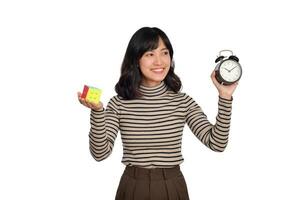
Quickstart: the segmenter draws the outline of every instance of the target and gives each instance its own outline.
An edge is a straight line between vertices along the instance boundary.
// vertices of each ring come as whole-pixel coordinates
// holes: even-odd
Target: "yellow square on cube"
[[[102,90],[94,87],[89,87],[89,88],[86,98],[87,100],[93,103],[99,103],[102,92]]]

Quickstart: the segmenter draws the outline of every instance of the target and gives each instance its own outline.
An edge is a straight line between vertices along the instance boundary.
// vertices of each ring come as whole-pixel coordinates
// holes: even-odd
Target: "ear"
[[[224,59],[224,56],[220,56],[215,60],[215,64],[216,63]]]
[[[239,62],[239,61],[238,57],[237,57],[233,55],[232,55],[228,58],[234,60],[238,62]]]

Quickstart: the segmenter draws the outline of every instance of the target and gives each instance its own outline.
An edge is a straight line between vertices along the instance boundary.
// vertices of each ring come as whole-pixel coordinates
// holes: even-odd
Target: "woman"
[[[145,27],[138,30],[132,37],[128,45],[121,68],[121,75],[115,89],[118,95],[111,98],[105,110],[101,101],[96,104],[83,100],[78,92],[78,98],[81,104],[91,109],[90,150],[92,155],[98,162],[109,156],[112,151],[117,134],[120,129],[123,146],[123,154],[122,163],[126,165],[125,169],[120,181],[115,200],[141,200],[145,199],[162,200],[185,200],[189,199],[187,187],[179,166],[183,161],[181,150],[181,142],[183,129],[185,122],[201,142],[214,151],[222,152],[227,145],[230,122],[232,96],[237,84],[226,86],[219,84],[216,80],[213,71],[211,78],[219,93],[218,112],[216,125],[212,125],[196,102],[188,95],[180,92],[181,86],[180,78],[174,73],[173,48],[167,36],[161,29]]]

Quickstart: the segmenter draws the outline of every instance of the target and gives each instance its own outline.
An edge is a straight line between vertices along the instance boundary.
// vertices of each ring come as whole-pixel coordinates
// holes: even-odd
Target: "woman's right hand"
[[[94,110],[99,111],[103,109],[103,103],[100,101],[97,103],[90,102],[83,98],[81,98],[81,93],[79,92],[77,92],[79,102],[83,105],[89,108]]]

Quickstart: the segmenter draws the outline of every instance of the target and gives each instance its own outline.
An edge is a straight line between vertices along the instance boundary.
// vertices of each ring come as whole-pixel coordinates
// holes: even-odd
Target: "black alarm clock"
[[[238,57],[235,56],[231,50],[223,50],[221,51],[220,51],[218,56],[216,60],[215,59],[215,63],[217,63],[215,70],[216,73],[215,73],[217,81],[222,84],[225,85],[230,85],[240,80],[240,79],[242,75],[242,70]],[[231,55],[226,55],[225,52],[229,52],[230,54]]]

